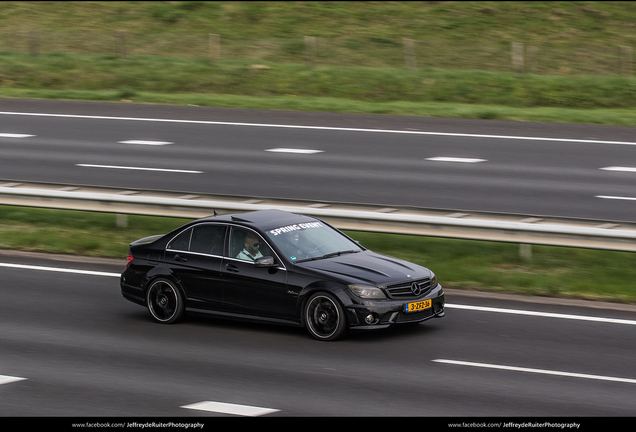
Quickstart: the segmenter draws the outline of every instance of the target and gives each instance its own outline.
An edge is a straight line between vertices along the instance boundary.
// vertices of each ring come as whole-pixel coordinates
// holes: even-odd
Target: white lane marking
[[[173,142],[161,141],[157,141],[137,140],[128,140],[124,141],[119,141],[117,142],[123,144],[140,145],[144,145],[159,146],[173,144]]]
[[[7,133],[6,133],[0,133],[0,137],[3,138],[23,138],[32,137],[36,135],[25,134]]]
[[[636,197],[629,197],[613,196],[597,195],[596,198],[606,199],[619,200],[625,200],[636,201]]]
[[[636,167],[625,167],[615,166],[611,166],[609,167],[599,168],[602,170],[610,171],[629,172],[636,172]]]
[[[115,273],[95,271],[84,270],[63,268],[42,266],[26,265],[20,264],[4,263],[0,263],[0,267],[22,269],[44,271],[52,272],[69,273],[87,275],[95,276],[120,277],[120,273]]]
[[[540,369],[529,368],[491,364],[440,359],[433,360],[433,362],[458,365],[485,368],[505,370],[551,375],[600,380],[636,384],[636,379],[606,376],[586,374]]]
[[[426,160],[432,161],[447,162],[470,163],[476,163],[488,161],[485,159],[471,158],[449,157],[432,157],[430,158],[426,158]]]
[[[480,311],[511,314],[542,317],[576,320],[608,323],[632,325],[636,325],[636,321],[634,320],[617,319],[576,315],[554,313],[530,311],[522,310],[498,308],[451,304],[446,304],[446,307],[460,309]]]
[[[151,168],[141,167],[117,166],[107,165],[87,164],[76,164],[76,166],[83,167],[100,168],[111,169],[132,170],[149,171],[168,172],[179,173],[200,174],[204,171],[187,170],[175,169]]]
[[[271,149],[268,149],[264,151],[271,152],[285,153],[302,154],[314,154],[324,152],[321,150],[304,149],[286,148],[275,148]]]
[[[23,380],[26,380],[26,378],[17,377],[2,375],[0,375],[0,385],[6,384]]]
[[[401,134],[444,136],[502,139],[541,141],[586,143],[597,144],[636,145],[636,142],[616,141],[583,139],[517,136],[478,134],[456,133],[431,132],[427,131],[399,130],[375,129],[315,126],[270,124],[231,122],[189,120],[124,117],[106,116],[95,116],[64,114],[34,113],[8,112],[0,112],[0,115],[36,116],[45,117],[76,118],[87,119],[138,121],[176,123],[217,125],[263,127],[280,128],[301,129],[324,130],[354,132],[388,133]]]
[[[254,417],[280,411],[276,409],[265,408],[250,406],[218,402],[205,401],[183,406],[181,408],[228,414]]]

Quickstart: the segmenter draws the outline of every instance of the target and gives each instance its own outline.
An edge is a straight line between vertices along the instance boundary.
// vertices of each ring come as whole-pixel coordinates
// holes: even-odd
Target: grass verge
[[[435,271],[442,285],[448,288],[469,289],[506,293],[636,303],[636,290],[632,282],[636,277],[636,255],[632,253],[542,246],[533,246],[532,260],[523,259],[516,244],[357,232],[348,232],[352,237],[374,251],[401,258],[426,266]],[[185,219],[129,215],[127,228],[116,227],[116,215],[76,211],[0,206],[0,248],[7,249],[122,259],[123,266],[129,243],[139,238],[169,231],[185,223]]]
[[[181,60],[172,58],[144,57],[121,59],[115,57],[53,54],[38,57],[0,52],[0,97],[13,98],[147,103],[151,104],[188,105],[258,109],[484,119],[632,126],[636,126],[636,78],[612,76],[551,76],[497,72],[424,69],[409,71],[397,68],[376,68],[323,66],[310,69],[303,65],[273,64],[255,65],[249,62],[224,61],[211,64],[204,60]]]

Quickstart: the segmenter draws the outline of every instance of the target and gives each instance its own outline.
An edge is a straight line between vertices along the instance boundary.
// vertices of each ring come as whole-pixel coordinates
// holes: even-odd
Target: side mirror
[[[271,267],[276,265],[276,263],[274,257],[270,256],[264,256],[266,257],[261,257],[256,259],[254,262],[256,267]]]

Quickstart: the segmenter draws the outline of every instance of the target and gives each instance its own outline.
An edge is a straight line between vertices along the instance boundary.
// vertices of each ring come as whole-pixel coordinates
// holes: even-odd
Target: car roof
[[[212,221],[235,222],[263,229],[267,229],[287,225],[309,221],[315,221],[316,219],[312,217],[277,209],[267,209],[238,214],[225,215],[209,217],[202,219],[196,222],[205,221]]]

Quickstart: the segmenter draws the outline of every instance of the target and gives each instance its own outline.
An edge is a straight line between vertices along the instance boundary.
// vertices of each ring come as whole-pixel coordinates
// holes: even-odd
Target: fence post
[[[626,76],[632,76],[632,65],[633,49],[629,46],[620,46],[619,49],[620,65],[620,69],[621,75]]]
[[[209,33],[209,59],[210,63],[214,63],[216,61],[220,60],[221,54],[220,39],[220,35],[216,34]]]
[[[34,57],[38,57],[40,54],[40,42],[39,31],[35,30],[31,30],[30,32],[29,30],[29,51],[30,55]]]
[[[517,42],[512,42],[511,50],[512,52],[512,63],[513,71],[517,73],[522,73],[524,70],[524,44]]]
[[[304,36],[305,46],[305,60],[308,67],[312,69],[315,67],[316,49],[316,37],[310,36]]]
[[[116,56],[125,58],[127,54],[126,45],[126,32],[122,31],[118,31],[115,33],[116,49]]]
[[[404,51],[405,65],[406,69],[411,71],[416,69],[416,59],[414,47],[414,40],[412,39],[403,38],[403,45]]]

